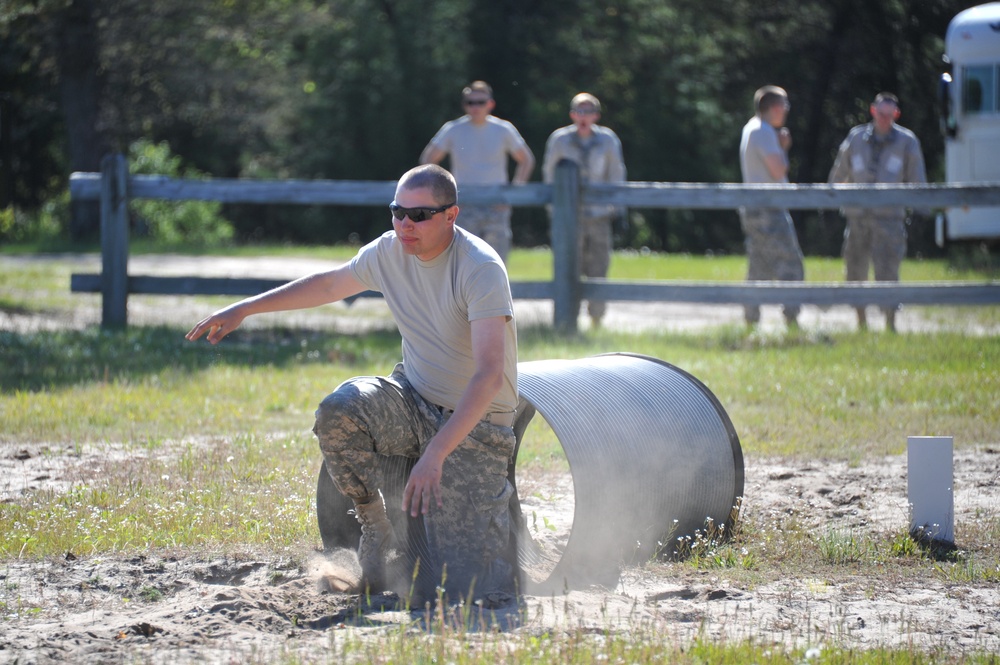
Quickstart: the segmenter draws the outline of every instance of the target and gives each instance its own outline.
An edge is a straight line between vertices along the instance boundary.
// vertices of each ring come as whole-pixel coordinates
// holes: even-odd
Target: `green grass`
[[[6,450],[27,450],[64,466],[59,489],[31,492],[0,504],[0,559],[138,552],[153,549],[307,551],[319,541],[313,505],[319,455],[311,430],[315,404],[341,381],[355,375],[387,372],[399,357],[399,337],[394,331],[355,335],[282,328],[237,331],[218,346],[184,341],[183,334],[193,320],[173,326],[132,327],[122,333],[92,329],[0,334],[0,443]],[[1000,338],[953,334],[800,333],[765,335],[734,327],[699,333],[622,333],[606,330],[563,336],[543,326],[519,330],[519,359],[575,358],[617,350],[656,356],[686,370],[706,384],[728,411],[747,455],[845,460],[862,465],[866,459],[904,452],[907,435],[952,435],[958,447],[1000,444]],[[710,530],[692,542],[686,560],[659,564],[707,571],[749,586],[793,572],[821,579],[827,571],[849,567],[861,575],[930,575],[951,583],[1000,584],[1000,517],[989,513],[957,526],[957,538],[970,549],[936,560],[904,534],[814,533],[791,516],[745,513],[730,538],[718,538]],[[493,663],[498,652],[510,662],[840,663],[991,662],[988,657],[880,649],[861,652],[834,649],[807,656],[805,651],[701,640],[682,649],[655,630],[598,636],[567,631],[508,640],[486,634],[446,634],[421,642],[402,630],[373,646],[361,641],[340,643],[338,654],[381,662]],[[19,312],[59,311],[98,297],[68,293],[69,264],[17,271],[0,260],[0,310]],[[740,257],[615,256],[615,278],[740,280],[744,267]],[[526,472],[566,467],[558,440],[538,417],[524,440],[518,465]],[[551,263],[544,252],[519,250],[511,260],[514,279],[545,279]],[[913,262],[903,272],[929,281],[974,278],[974,274],[951,272],[944,262]],[[820,281],[838,279],[839,260],[809,260],[806,269]],[[986,324],[1000,320],[999,307],[983,307],[964,314]]]
[[[1000,340],[949,334],[864,334],[761,336],[727,328],[703,334],[619,333],[608,331],[565,337],[544,328],[528,328],[520,332],[520,360],[576,358],[612,351],[627,351],[661,358],[696,376],[716,394],[733,420],[745,450],[756,454],[827,457],[860,461],[864,456],[901,453],[908,435],[950,434],[965,445],[995,443],[1000,427]],[[0,415],[5,425],[0,442],[121,442],[307,430],[317,401],[343,380],[359,374],[385,373],[399,357],[399,336],[393,331],[359,336],[288,330],[239,331],[217,346],[185,342],[182,328],[130,327],[125,333],[96,330],[26,333],[0,332],[5,361],[0,364]]]
[[[739,281],[746,277],[746,261],[743,255],[696,255],[618,250],[613,253],[609,275],[610,279],[641,280]],[[949,259],[906,259],[901,266],[901,280],[910,282],[965,281],[980,281],[997,278],[992,258],[975,261],[961,253]],[[199,256],[207,254],[236,257],[300,257],[338,261],[350,260],[358,248],[346,245],[313,247],[273,245],[241,245],[237,246],[207,248],[199,246],[171,247],[169,252]],[[508,270],[512,280],[535,281],[552,279],[552,254],[548,248],[516,248],[509,255]],[[843,260],[835,257],[805,257],[805,280],[812,282],[843,282]],[[40,249],[31,245],[9,245],[0,248],[0,257],[32,255]],[[163,248],[141,241],[130,243],[130,254],[137,255],[163,253]],[[99,254],[100,248],[96,246],[83,248],[67,246],[63,248],[44,248],[48,251],[61,250],[71,252],[88,251]],[[0,274],[7,272],[0,267]]]
[[[688,254],[646,253],[630,250],[614,251],[609,272],[609,279],[642,281],[649,280],[719,281],[741,281],[745,279],[747,266],[745,257],[740,255],[718,256],[696,256]],[[993,278],[992,273],[978,270],[968,263],[956,264],[945,259],[929,260],[907,259],[901,267],[901,280],[916,282],[963,281],[980,281]],[[550,249],[514,249],[509,259],[509,272],[512,280],[552,280],[552,259]],[[829,257],[806,257],[804,265],[806,282],[841,282],[844,278],[844,265],[842,259]]]
[[[957,663],[996,663],[995,654],[953,654],[942,648],[928,654],[904,649],[878,649],[866,650],[807,648],[783,649],[767,644],[742,643],[732,644],[704,637],[684,646],[673,639],[670,625],[652,625],[626,635],[612,630],[597,632],[569,627],[557,633],[541,633],[513,643],[501,633],[472,634],[440,629],[447,623],[439,621],[432,636],[419,640],[403,629],[391,631],[384,640],[374,643],[346,638],[335,642],[328,662],[367,663],[377,664],[404,663],[426,664],[443,663],[462,665],[497,663],[582,665],[596,663],[669,663],[677,665],[744,665],[750,663],[761,665],[837,665],[849,663],[856,665],[923,665]],[[286,661],[290,665],[301,661],[294,659]]]

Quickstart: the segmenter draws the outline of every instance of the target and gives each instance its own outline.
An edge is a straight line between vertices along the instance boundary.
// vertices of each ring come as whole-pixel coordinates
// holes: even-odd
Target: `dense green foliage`
[[[5,93],[10,156],[0,176],[14,209],[35,211],[64,193],[70,171],[95,171],[106,151],[123,151],[138,139],[166,143],[187,167],[218,177],[318,178],[392,180],[415,163],[421,149],[443,122],[458,115],[459,89],[472,78],[484,78],[496,88],[497,115],[515,122],[540,161],[548,133],[567,123],[568,99],[581,89],[596,93],[605,104],[604,122],[620,133],[631,180],[724,182],[739,180],[737,153],[740,127],[751,114],[752,91],[766,83],[782,84],[791,95],[793,181],[824,181],[835,151],[849,127],[866,119],[868,101],[883,88],[898,93],[903,103],[903,123],[921,136],[932,179],[941,179],[943,158],[935,100],[946,24],[971,0],[776,0],[764,3],[747,0],[619,0],[597,4],[583,0],[387,0],[167,0],[151,3],[134,0],[10,0],[0,5],[0,91]],[[366,209],[231,206],[224,210],[240,240],[270,240],[334,243],[354,233],[367,239],[383,228]],[[632,230],[621,242],[672,251],[742,251],[735,212],[634,210]],[[796,219],[806,254],[836,254],[842,225],[835,214],[798,211]],[[534,246],[547,241],[547,220],[542,209],[516,210],[515,243]],[[911,253],[934,252],[929,223],[911,228]],[[80,205],[69,230],[75,239],[92,238],[96,225]],[[0,238],[18,238],[17,227],[35,218],[7,210],[0,224]]]
[[[142,235],[146,235],[153,241],[169,245],[175,245],[185,242],[197,244],[217,245],[232,238],[234,233],[232,226],[227,220],[220,216],[221,204],[216,202],[196,201],[173,202],[143,199],[131,201],[133,213],[141,227]],[[130,172],[134,174],[148,174],[193,179],[202,177],[198,171],[190,168],[182,169],[180,158],[172,155],[166,142],[155,144],[141,138],[130,146],[128,155]]]

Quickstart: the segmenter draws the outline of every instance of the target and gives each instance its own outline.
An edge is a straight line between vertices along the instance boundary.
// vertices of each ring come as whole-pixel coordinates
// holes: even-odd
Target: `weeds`
[[[948,582],[964,584],[985,583],[995,584],[1000,582],[1000,562],[995,561],[989,562],[981,562],[974,556],[965,553],[957,557],[959,560],[949,563],[939,563],[934,566],[934,570],[937,575]]]
[[[830,530],[818,539],[818,546],[823,561],[835,565],[864,562],[874,562],[878,556],[878,549],[871,541],[858,535],[852,530]]]
[[[658,544],[658,556],[665,559],[677,559],[686,561],[691,566],[701,569],[731,569],[754,570],[758,564],[757,555],[748,548],[742,533],[745,524],[739,518],[740,508],[743,502],[741,497],[732,511],[731,526],[728,530],[725,523],[718,524],[711,518],[706,518],[703,529],[698,529],[692,534],[681,535],[672,540],[668,538]],[[672,543],[673,551],[666,551],[666,543]]]
[[[97,454],[91,467],[77,471],[86,475],[66,491],[47,490],[31,494],[22,502],[0,504],[5,529],[0,534],[0,554],[20,558],[74,552],[78,554],[133,551],[153,547],[248,543],[282,547],[313,537],[315,527],[310,506],[315,490],[315,470],[318,466],[312,442],[299,437],[247,437],[183,447],[171,457],[132,459],[113,449]]]
[[[894,557],[920,557],[923,553],[916,540],[907,533],[901,532],[895,535],[892,539],[889,546],[890,554]]]

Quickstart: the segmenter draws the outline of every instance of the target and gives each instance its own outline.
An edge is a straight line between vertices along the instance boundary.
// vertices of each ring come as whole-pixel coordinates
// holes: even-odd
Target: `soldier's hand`
[[[439,508],[443,507],[440,481],[444,462],[437,460],[435,456],[426,452],[417,462],[411,471],[404,489],[402,504],[402,510],[409,513],[413,518],[421,514],[425,515],[429,513],[433,502]]]
[[[197,323],[185,336],[187,340],[194,341],[207,333],[207,339],[212,345],[217,344],[220,340],[238,327],[245,318],[238,306],[234,305],[214,313]]]
[[[790,131],[787,127],[782,127],[778,132],[779,143],[783,150],[788,151],[792,144],[792,137]]]

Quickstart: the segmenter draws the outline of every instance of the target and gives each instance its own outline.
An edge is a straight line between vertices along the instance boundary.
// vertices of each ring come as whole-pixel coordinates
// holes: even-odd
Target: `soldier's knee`
[[[356,422],[362,415],[362,401],[360,391],[350,384],[343,384],[336,390],[325,397],[316,409],[314,431],[318,436],[332,427],[338,426],[346,420]]]

